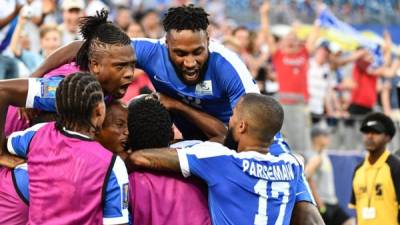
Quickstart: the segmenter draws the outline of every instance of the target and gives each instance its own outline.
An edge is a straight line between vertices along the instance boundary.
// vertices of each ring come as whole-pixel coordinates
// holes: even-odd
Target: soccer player
[[[144,171],[134,171],[129,174],[131,215],[133,215],[133,224],[150,225],[160,225],[165,224],[184,225],[188,224],[199,225],[210,225],[211,221],[207,205],[206,185],[198,179],[191,179],[187,180],[178,175],[164,172]],[[128,123],[129,133],[129,144],[130,150],[135,151],[139,149],[147,148],[168,147],[173,139],[172,125],[172,121],[166,108],[157,100],[149,96],[143,96],[132,100],[129,105]],[[182,141],[171,146],[188,146],[202,141]],[[163,104],[171,106],[175,104],[173,99],[169,99],[163,98]],[[225,126],[215,118],[213,120],[221,126]],[[208,127],[212,128],[212,123],[208,123]],[[202,116],[209,116],[197,111]],[[181,108],[177,105],[176,109]]]
[[[247,93],[253,92],[258,93],[258,89],[245,65],[236,54],[219,44],[209,39],[207,28],[209,24],[208,15],[202,8],[191,5],[169,8],[162,23],[166,32],[166,37],[162,39],[132,39],[132,46],[135,51],[137,59],[137,67],[145,71],[148,75],[157,91],[187,103],[219,119],[226,124],[232,114],[232,110],[241,96]],[[59,50],[49,57],[33,76],[40,76],[49,70],[74,59],[81,42],[74,42]],[[199,129],[194,129],[193,123],[181,117],[174,117],[174,122],[183,134],[185,139],[208,139]]]
[[[309,191],[302,185],[303,175],[302,166],[291,153],[283,152],[278,153],[268,152],[269,145],[273,142],[274,136],[282,126],[283,118],[283,110],[279,103],[272,98],[258,94],[245,94],[234,108],[233,114],[229,122],[228,134],[225,141],[226,147],[217,143],[207,142],[180,150],[167,148],[142,150],[136,151],[130,155],[130,160],[135,166],[156,170],[179,171],[186,177],[192,174],[198,176],[208,184],[209,204],[213,224],[289,224],[292,211],[296,201],[312,201]]]
[[[125,93],[133,78],[133,72],[135,65],[135,57],[134,52],[131,46],[129,37],[122,31],[107,21],[108,12],[102,11],[95,16],[83,18],[80,29],[85,40],[76,55],[77,59],[76,61],[81,70],[92,72],[100,83],[103,89],[104,93],[112,98],[121,98]],[[6,110],[8,105],[22,107],[35,108],[48,111],[55,111],[55,91],[60,81],[64,78],[65,74],[61,76],[56,76],[46,79],[18,79],[14,80],[0,81],[0,92],[2,97],[0,100],[0,113],[2,116],[0,120],[0,135],[3,130]]]
[[[96,131],[100,129],[104,121],[105,113],[104,95],[100,85],[93,75],[86,73],[76,73],[65,78],[59,85],[56,92],[58,122],[38,124],[24,131],[14,133],[9,137],[7,147],[11,153],[27,158],[29,169],[29,224],[128,224],[128,178],[125,166],[121,159],[107,150],[94,140]],[[53,199],[57,199],[56,204]]]
[[[26,225],[28,220],[28,178],[27,163],[19,165],[13,169],[9,169],[4,167],[0,167],[0,224],[5,225]]]

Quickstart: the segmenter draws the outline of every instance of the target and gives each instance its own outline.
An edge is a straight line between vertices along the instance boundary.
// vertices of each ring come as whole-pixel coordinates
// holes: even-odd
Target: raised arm
[[[260,8],[260,17],[261,29],[260,33],[262,37],[263,41],[267,43],[269,50],[269,52],[272,56],[277,49],[277,45],[270,31],[269,16],[270,5],[268,1],[265,1]]]
[[[320,26],[318,21],[315,21],[315,22],[311,30],[311,32],[306,41],[305,48],[306,46],[307,51],[311,54],[313,53],[316,47],[316,43],[319,37],[320,30]]]
[[[23,6],[24,5],[22,5],[18,3],[15,6],[14,11],[7,16],[1,19],[0,20],[0,29],[2,29],[12,21],[19,13]],[[4,7],[3,5],[2,7]]]
[[[31,77],[41,77],[45,74],[51,70],[56,68],[62,65],[69,63],[75,59],[78,52],[83,43],[83,41],[74,41],[69,44],[64,46],[60,48],[55,51],[50,55],[46,59],[40,66],[36,71],[31,74]]]
[[[227,129],[225,125],[221,121],[214,117],[206,113],[192,107],[178,100],[172,98],[163,94],[159,94],[159,99],[162,104],[170,111],[176,112],[195,124],[207,137],[209,139],[220,142],[224,139]]]
[[[20,44],[20,36],[23,28],[26,23],[26,19],[22,17],[19,17],[18,22],[12,37],[10,45],[10,48],[14,55],[14,56],[19,57],[21,56],[22,52],[22,50]]]

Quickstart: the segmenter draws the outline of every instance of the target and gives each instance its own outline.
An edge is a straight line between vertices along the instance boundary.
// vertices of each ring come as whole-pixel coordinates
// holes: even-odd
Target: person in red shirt
[[[279,87],[278,94],[279,100],[282,105],[285,112],[285,119],[282,130],[283,134],[288,137],[288,142],[292,149],[299,151],[304,151],[310,148],[311,144],[309,138],[310,129],[309,124],[310,116],[306,105],[309,96],[308,91],[308,85],[307,78],[308,66],[310,55],[315,50],[315,43],[318,37],[319,26],[316,22],[305,44],[300,41],[293,30],[288,30],[278,43],[270,32],[269,21],[268,17],[270,8],[269,2],[265,2],[260,8],[261,28],[261,36],[268,46],[268,48],[276,74],[277,80]],[[304,132],[297,132],[301,130]]]

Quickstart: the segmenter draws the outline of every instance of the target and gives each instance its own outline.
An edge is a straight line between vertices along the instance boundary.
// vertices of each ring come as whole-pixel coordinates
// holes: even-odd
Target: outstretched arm
[[[23,107],[25,106],[28,90],[28,79],[14,79],[10,80],[0,80],[0,97],[1,95],[0,102],[0,146],[5,146],[5,142],[4,129],[6,118],[8,106],[11,105],[18,107]],[[4,152],[3,149],[5,148],[0,148],[0,156]]]
[[[180,172],[180,167],[178,155],[176,149],[170,148],[160,148],[158,149],[153,149],[139,150],[132,153],[125,161],[128,168],[128,172],[130,172],[137,168],[163,171]]]
[[[46,59],[40,66],[36,71],[31,74],[31,77],[41,77],[45,74],[51,70],[68,63],[74,60],[75,59],[78,52],[83,43],[83,41],[74,41],[69,44],[64,46],[60,48],[55,51],[50,55]]]
[[[192,107],[180,101],[160,93],[159,98],[160,102],[170,111],[173,111],[178,113],[187,119],[192,122],[206,135],[208,139],[212,139],[215,141],[222,141],[226,135],[227,129],[225,125],[221,121],[214,117],[206,113]]]

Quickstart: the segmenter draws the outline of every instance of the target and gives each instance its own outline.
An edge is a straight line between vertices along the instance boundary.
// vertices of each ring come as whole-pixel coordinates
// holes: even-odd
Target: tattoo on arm
[[[161,148],[159,149],[151,149],[139,150],[132,153],[128,159],[128,163],[137,168],[141,168],[154,170],[163,171],[180,172],[180,167],[178,155],[176,149],[168,148]]]

